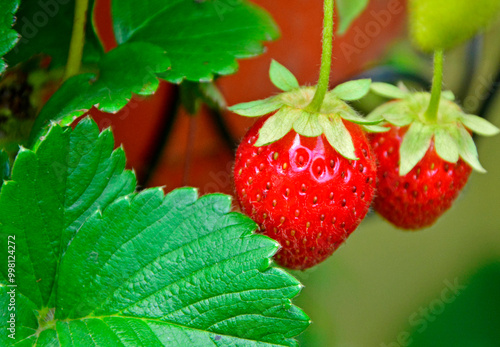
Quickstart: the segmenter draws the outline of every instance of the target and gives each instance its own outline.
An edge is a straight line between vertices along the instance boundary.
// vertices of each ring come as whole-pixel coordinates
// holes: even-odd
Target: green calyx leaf
[[[371,90],[375,93],[381,96],[392,99],[401,99],[405,98],[408,94],[408,92],[402,89],[390,84],[379,82],[374,82],[372,83],[371,84]]]
[[[319,117],[319,122],[323,129],[325,136],[331,145],[343,156],[348,159],[352,160],[356,160],[358,159],[355,154],[355,150],[351,135],[345,126],[342,120],[339,116],[330,116],[321,114]]]
[[[500,13],[500,1],[496,0],[478,0],[474,1],[458,0],[442,0],[438,1],[432,0],[410,0],[409,5],[410,32],[414,43],[422,50],[429,52],[437,50],[445,50],[456,46],[471,38],[479,31],[490,25]]]
[[[371,79],[361,79],[359,80],[349,81],[336,86],[333,90],[329,92],[335,96],[345,101],[353,101],[358,100],[362,98],[367,95],[370,90],[371,83]]]
[[[364,11],[368,4],[368,0],[337,0],[336,5],[337,3],[339,22],[340,22],[338,27],[337,32],[340,35],[344,34],[348,29],[354,20]]]
[[[7,251],[8,241],[16,243],[16,271],[16,277],[9,276],[7,253],[0,261],[0,304],[7,308],[10,299],[7,284],[16,284],[16,339],[10,339],[7,334],[0,335],[0,345],[53,346],[77,345],[82,346],[171,346],[174,340],[176,345],[191,346],[195,340],[198,345],[273,346],[295,346],[294,337],[302,332],[310,323],[306,314],[290,302],[303,288],[299,282],[283,270],[273,267],[271,259],[280,246],[272,239],[254,233],[256,224],[244,215],[231,212],[231,200],[229,196],[214,194],[199,198],[194,188],[177,189],[166,196],[160,187],[136,192],[134,172],[124,170],[125,158],[122,148],[114,149],[113,137],[109,130],[100,133],[96,124],[88,118],[83,120],[73,129],[53,124],[45,137],[34,150],[22,149],[15,160],[10,181],[5,182],[0,191],[0,246]],[[1,326],[5,331],[8,324],[5,318]]]
[[[500,133],[498,128],[486,120],[477,116],[465,114],[458,105],[448,99],[453,95],[451,92],[441,98],[436,122],[430,122],[425,115],[430,98],[430,93],[409,93],[404,99],[390,101],[380,106],[371,113],[367,118],[372,119],[382,118],[389,123],[399,127],[409,126],[410,127],[403,140],[400,150],[400,175],[405,176],[423,158],[433,139],[437,155],[449,163],[455,163],[461,158],[478,172],[485,172],[479,161],[476,147],[468,130],[472,131],[485,136],[492,136]]]
[[[288,92],[286,91],[291,91],[300,87],[299,83],[294,75],[285,67],[273,59],[272,61],[269,73],[271,82],[278,88],[283,91]]]
[[[243,103],[232,106],[227,109],[239,115],[247,117],[257,117],[262,116],[275,111],[284,105],[283,101],[276,97],[271,97],[271,98]]]
[[[2,2],[2,13],[0,13],[0,75],[5,71],[7,65],[6,64],[2,57],[8,52],[15,46],[19,39],[19,35],[12,27],[15,21],[15,15],[17,11],[19,6],[20,0],[7,0]]]
[[[280,139],[286,135],[292,128],[295,121],[301,116],[301,112],[299,110],[293,109],[287,106],[284,106],[274,115],[267,119],[262,127],[259,132],[259,137],[254,146],[264,146],[276,141]]]

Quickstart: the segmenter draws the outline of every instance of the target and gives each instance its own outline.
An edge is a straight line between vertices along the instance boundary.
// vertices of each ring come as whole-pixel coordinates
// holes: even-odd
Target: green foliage
[[[0,189],[3,184],[3,181],[9,179],[10,177],[10,172],[11,168],[9,154],[8,156],[7,152],[2,149],[1,151],[0,149]]]
[[[39,136],[42,129],[51,120],[58,121],[62,125],[67,125],[94,106],[106,112],[116,112],[126,105],[133,93],[144,95],[153,94],[160,85],[155,73],[166,71],[170,66],[170,61],[161,48],[148,43],[132,43],[119,46],[103,56],[99,63],[99,74],[86,73],[74,76],[67,80],[54,94],[41,111],[33,127],[30,138],[31,144]]]
[[[181,0],[147,0],[139,2],[132,0],[113,1],[112,8],[115,35],[119,44],[127,42],[148,42],[158,46],[166,51],[172,63],[172,69],[160,76],[166,80],[177,83],[185,79],[192,81],[210,81],[217,75],[225,75],[233,73],[237,70],[237,64],[235,59],[251,57],[264,52],[260,42],[278,37],[278,30],[271,18],[265,11],[247,1],[203,1]]]
[[[330,93],[341,99],[345,101],[353,101],[358,100],[362,98],[367,95],[370,90],[371,83],[371,79],[361,79],[359,80],[355,80],[346,82],[339,85],[334,88]]]
[[[52,1],[22,0],[16,16],[17,18],[14,29],[22,36],[13,50],[6,57],[7,62],[12,66],[25,61],[38,54],[45,54],[51,56],[51,67],[53,68],[65,65],[68,55],[73,25],[72,19],[74,15],[75,1]],[[92,25],[87,25],[83,59],[84,63],[94,63],[98,61],[103,52],[101,46],[93,29]],[[88,10],[88,22],[91,22],[92,11]],[[94,1],[90,0],[88,6],[92,9]]]
[[[431,51],[452,48],[471,38],[479,31],[486,28],[500,13],[500,1],[496,0],[479,0],[475,1],[463,0],[410,0],[409,4],[410,22],[410,32],[414,43],[421,49],[425,51]]]
[[[198,198],[196,190],[191,188],[178,189],[166,196],[159,187],[134,194],[135,178],[132,172],[124,171],[125,159],[121,147],[113,151],[113,138],[109,129],[99,134],[97,124],[85,118],[74,129],[53,125],[34,150],[22,149],[15,160],[11,180],[5,183],[0,192],[0,241],[2,249],[7,250],[8,236],[15,237],[16,277],[9,276],[6,250],[1,258],[0,302],[7,308],[10,287],[5,284],[16,284],[16,340],[9,339],[5,333],[0,336],[0,343],[6,346],[19,342],[27,346],[111,346],[124,344],[136,346],[199,345],[295,345],[293,338],[308,326],[309,318],[289,301],[302,289],[300,283],[282,270],[272,267],[270,258],[278,249],[278,244],[265,236],[252,234],[256,227],[253,221],[243,215],[230,212],[231,202],[228,196],[217,194]],[[6,331],[9,311],[1,310],[1,329]]]
[[[2,13],[0,13],[0,75],[4,72],[6,68],[5,61],[1,58],[14,47],[18,40],[19,36],[17,32],[12,29],[15,19],[15,15],[19,5],[19,0],[8,0],[2,2]]]
[[[283,91],[290,91],[296,89],[300,87],[299,83],[294,75],[285,67],[276,61],[274,59],[271,64],[270,71],[269,73],[271,82],[278,88]]]
[[[336,0],[339,22],[337,33],[341,35],[345,33],[349,28],[353,21],[364,11],[368,4],[368,0]]]

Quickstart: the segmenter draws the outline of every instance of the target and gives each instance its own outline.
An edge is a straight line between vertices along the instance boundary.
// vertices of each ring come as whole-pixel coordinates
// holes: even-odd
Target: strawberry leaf
[[[47,1],[23,0],[20,4],[18,11],[16,15],[17,19],[13,28],[22,35],[14,48],[6,57],[7,62],[12,66],[25,61],[38,54],[45,54],[51,57],[50,67],[53,68],[64,66],[67,60],[72,31],[75,6],[75,1]],[[92,16],[93,10],[89,10],[85,35],[85,42],[83,54],[83,63],[97,63],[104,52],[95,33],[92,23]],[[94,5],[94,0],[89,0],[89,9],[93,9]]]
[[[363,125],[362,128],[366,131],[372,133],[379,133],[386,132],[390,130],[388,127],[386,127],[375,125]]]
[[[456,99],[455,95],[452,91],[448,90],[446,91],[442,91],[441,95],[443,99],[444,98],[448,100],[453,101]]]
[[[7,153],[3,149],[1,150],[0,151],[0,189],[3,184],[4,180],[6,180],[10,178],[11,167],[10,163],[10,159]]]
[[[344,34],[348,29],[354,20],[364,11],[368,4],[368,0],[338,0],[336,2],[339,14],[339,19],[340,23],[336,32],[340,35]]]
[[[7,0],[2,2],[2,13],[0,13],[0,75],[4,72],[6,68],[6,64],[2,57],[13,48],[19,39],[19,35],[12,27],[15,21],[15,15],[19,5],[19,0]]]
[[[434,134],[434,142],[437,155],[446,161],[451,163],[455,163],[458,161],[459,157],[458,145],[448,130],[441,128],[437,128]]]
[[[16,284],[16,333],[14,341],[2,333],[0,344],[7,346],[15,344],[31,346],[78,345],[114,346],[119,345],[144,346],[193,345],[295,345],[293,338],[308,326],[309,318],[290,301],[301,289],[300,283],[281,269],[270,267],[271,259],[280,245],[265,236],[254,234],[256,224],[244,215],[230,212],[231,202],[230,197],[218,194],[198,198],[196,190],[191,188],[179,189],[165,196],[162,189],[156,188],[134,193],[135,178],[132,172],[123,170],[125,163],[122,148],[113,151],[113,140],[110,130],[99,133],[96,123],[85,118],[73,129],[52,125],[35,150],[21,149],[13,166],[12,180],[5,182],[0,192],[1,248],[0,303],[7,305],[10,299],[8,284]],[[14,238],[16,246],[16,277],[7,276],[7,241]],[[8,310],[2,310],[2,329],[6,330]]]
[[[492,136],[497,135],[500,131],[498,128],[485,119],[475,115],[462,114],[459,118],[462,122],[464,126],[470,129],[470,130],[483,136]]]
[[[290,91],[296,89],[300,87],[299,83],[294,75],[285,67],[273,59],[272,61],[269,74],[271,82],[278,88],[283,91]]]
[[[500,13],[500,1],[496,0],[485,0],[467,1],[445,0],[438,1],[432,0],[410,0],[409,6],[410,20],[410,33],[415,44],[421,49],[425,51],[430,51],[453,48],[471,38],[479,31],[485,28],[497,18]]]
[[[392,124],[400,127],[408,125],[414,120],[412,116],[408,113],[401,112],[399,113],[385,113],[383,114],[383,118]]]
[[[358,159],[355,154],[354,144],[353,144],[351,135],[345,126],[340,116],[335,116],[320,114],[318,120],[323,129],[325,136],[329,142],[332,146],[336,150],[343,156],[348,159],[354,160]]]
[[[93,105],[106,112],[117,112],[127,104],[133,93],[144,95],[153,94],[158,87],[159,82],[155,74],[167,70],[170,65],[169,59],[161,48],[148,43],[130,43],[118,47],[105,54],[99,64],[99,75],[88,73],[74,76],[66,81],[54,94],[44,106],[36,120],[30,136],[31,144],[39,136],[42,128],[48,124],[50,120],[58,121],[63,125],[68,125],[77,117],[88,111]]]
[[[228,109],[233,112],[239,115],[247,117],[257,117],[262,116],[275,111],[283,106],[283,102],[279,98],[271,97],[271,98],[244,103],[239,104],[229,107]]]
[[[291,130],[294,123],[301,115],[301,112],[293,109],[287,106],[284,106],[274,115],[268,118],[264,123],[262,127],[259,131],[259,137],[254,146],[262,146],[267,145],[280,139],[286,135]]]
[[[373,82],[371,85],[371,90],[375,93],[381,96],[391,99],[401,99],[405,98],[408,94],[407,92],[393,85],[385,83],[379,82]]]
[[[293,125],[293,129],[298,133],[304,136],[311,137],[315,137],[319,136],[323,133],[323,129],[319,123],[317,114],[312,114],[308,112],[302,111],[299,118],[295,121]]]
[[[409,173],[424,156],[430,146],[433,135],[432,130],[428,127],[417,121],[412,123],[409,129],[405,135],[401,144],[400,151],[400,166],[399,173],[402,177]]]
[[[370,89],[371,81],[370,79],[361,79],[359,80],[349,81],[341,84],[335,87],[330,93],[343,100],[347,101],[351,101],[358,100],[362,98],[367,95]]]
[[[339,114],[342,118],[346,120],[357,124],[366,125],[374,125],[378,124],[384,120],[381,118],[376,119],[374,118],[370,118],[370,119],[359,116],[354,110],[349,110],[347,111],[340,111]]]
[[[277,27],[268,13],[247,1],[227,1],[157,0],[124,0],[111,2],[115,35],[119,45],[128,42],[148,42],[160,47],[167,52],[172,64],[172,69],[160,76],[166,80],[177,83],[185,79],[192,81],[211,81],[215,75],[227,75],[235,72],[238,67],[236,59],[251,57],[263,53],[262,42],[277,38],[279,33]]]

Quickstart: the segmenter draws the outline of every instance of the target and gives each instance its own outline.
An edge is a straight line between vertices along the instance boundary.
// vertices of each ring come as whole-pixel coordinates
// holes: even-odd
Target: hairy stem
[[[329,87],[331,67],[333,40],[333,30],[334,0],[324,0],[324,18],[323,39],[323,43],[320,74],[319,80],[315,94],[311,103],[307,106],[306,111],[314,113],[319,112],[322,106],[324,99]]]
[[[443,50],[436,50],[434,56],[434,74],[431,94],[431,98],[427,111],[426,109],[425,117],[427,121],[432,122],[436,122],[438,114],[439,107],[441,96],[443,76],[443,67],[444,57]]]
[[[85,27],[86,23],[88,6],[89,0],[75,0],[75,7],[73,27],[69,51],[68,59],[64,75],[64,81],[77,74],[80,70],[85,40]]]

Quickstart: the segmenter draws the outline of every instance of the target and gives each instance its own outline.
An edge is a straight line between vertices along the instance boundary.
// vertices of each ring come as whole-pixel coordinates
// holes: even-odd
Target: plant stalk
[[[334,0],[324,0],[324,17],[323,40],[322,56],[321,61],[320,75],[319,80],[315,94],[310,104],[307,106],[306,111],[313,113],[320,112],[324,99],[329,87],[332,57],[333,39],[333,30]]]
[[[67,63],[63,79],[64,81],[73,76],[79,73],[81,66],[83,51],[85,40],[85,30],[89,0],[75,0],[75,6],[74,19],[71,39]]]
[[[444,55],[443,50],[436,50],[434,56],[434,72],[432,88],[431,93],[431,99],[428,107],[425,113],[425,119],[430,122],[435,123],[438,117],[438,113],[442,90],[443,72]]]

